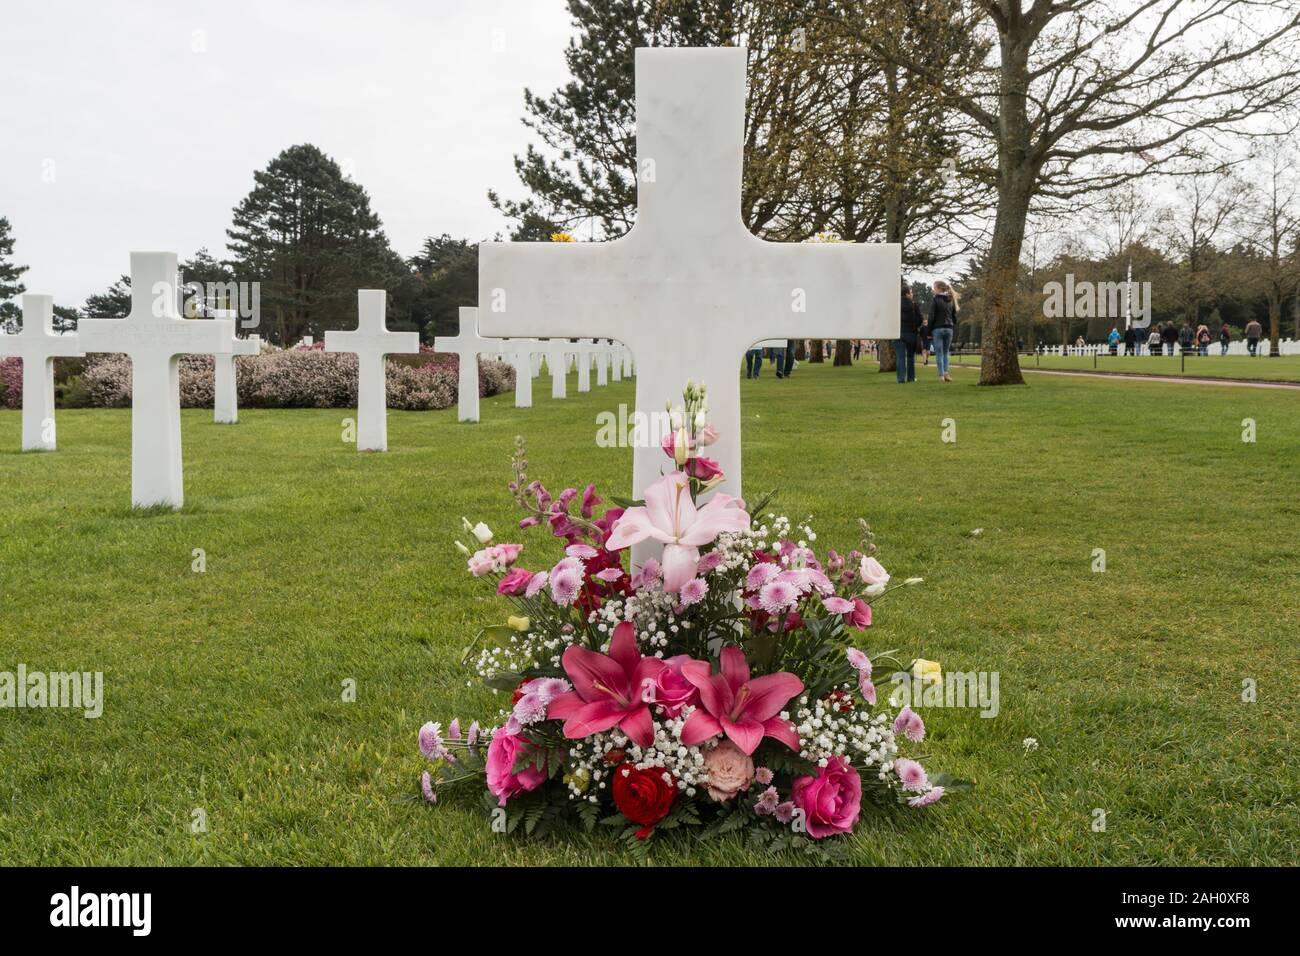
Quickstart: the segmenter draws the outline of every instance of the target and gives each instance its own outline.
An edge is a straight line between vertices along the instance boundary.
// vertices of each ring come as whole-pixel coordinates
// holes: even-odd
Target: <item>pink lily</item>
[[[664,543],[663,562],[664,589],[669,593],[678,593],[683,584],[695,577],[700,558],[699,548],[713,542],[721,532],[748,530],[750,521],[742,500],[725,494],[715,494],[699,509],[690,495],[687,476],[679,471],[669,473],[645,491],[645,507],[628,508],[622,515],[606,542],[606,549],[617,550],[647,539]]]
[[[747,755],[752,754],[764,737],[772,737],[798,752],[801,740],[790,722],[777,716],[789,701],[804,690],[803,681],[789,672],[780,672],[751,680],[749,668],[742,650],[734,646],[723,647],[720,656],[720,673],[714,675],[706,661],[691,661],[681,666],[683,676],[699,690],[700,704],[688,718],[682,728],[681,741],[685,746],[692,746],[719,734],[724,734]]]
[[[666,665],[662,660],[642,656],[636,643],[634,626],[629,622],[621,622],[615,628],[608,655],[572,645],[567,648],[562,659],[563,667],[575,689],[551,699],[547,706],[546,719],[564,719],[564,735],[570,739],[580,739],[617,726],[632,740],[644,748],[653,744],[654,733],[649,704],[653,699],[655,680]]]

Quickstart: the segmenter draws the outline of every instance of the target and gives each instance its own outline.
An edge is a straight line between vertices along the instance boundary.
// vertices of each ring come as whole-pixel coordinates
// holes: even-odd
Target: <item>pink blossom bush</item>
[[[0,407],[15,409],[22,408],[22,359],[15,357],[0,358]]]
[[[268,348],[258,355],[236,357],[239,406],[246,408],[355,408],[357,397],[357,357],[350,353],[330,353],[314,346],[284,350]],[[419,411],[446,409],[456,404],[458,393],[458,363],[456,357],[423,353],[421,364],[387,361],[387,398],[390,409]],[[128,407],[131,402],[131,362],[125,354],[102,354],[89,360],[83,379],[92,404],[99,407]],[[179,358],[181,407],[210,408],[213,402],[213,356],[189,355]],[[514,389],[514,370],[509,364],[490,360],[480,363],[480,396],[487,396]],[[0,361],[0,381],[6,385],[0,400],[9,407],[21,406],[21,369],[19,360]]]

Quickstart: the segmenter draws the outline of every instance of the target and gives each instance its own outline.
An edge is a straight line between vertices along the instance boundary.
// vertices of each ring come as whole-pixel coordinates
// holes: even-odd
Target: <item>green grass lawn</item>
[[[416,730],[425,719],[492,717],[494,700],[459,668],[460,651],[479,626],[501,620],[504,606],[470,579],[451,543],[463,514],[505,532],[515,517],[505,490],[514,435],[530,436],[531,473],[554,489],[591,480],[613,495],[628,492],[630,451],[595,447],[596,412],[633,400],[631,382],[552,402],[539,381],[537,408],[516,411],[509,396],[484,400],[481,425],[457,425],[453,412],[389,414],[391,453],[361,456],[340,441],[342,411],[245,411],[238,426],[213,426],[209,411],[184,412],[187,507],[175,515],[129,511],[129,411],[60,411],[58,453],[19,455],[19,414],[0,411],[0,669],[104,671],[106,704],[98,721],[60,710],[0,710],[0,864],[614,864],[625,858],[606,836],[569,832],[538,842],[492,833],[475,795],[448,798],[436,808],[418,801]],[[820,546],[852,547],[857,515],[871,520],[888,570],[927,579],[880,605],[867,648],[937,659],[945,669],[1000,672],[1001,714],[988,721],[972,710],[926,710],[928,766],[977,781],[977,789],[925,811],[875,811],[852,839],[855,860],[864,864],[1292,864],[1300,854],[1296,761],[1300,536],[1300,406],[1292,393],[1039,376],[1023,388],[979,389],[971,375],[901,387],[869,365],[848,369],[803,364],[792,381],[743,382],[747,490],[777,489],[790,516],[814,515]],[[736,840],[702,843],[680,830],[655,843],[653,861],[673,865],[770,862]],[[533,530],[524,544],[558,556],[552,540]],[[941,442],[941,421],[955,419],[957,443]],[[1258,442],[1240,440],[1245,417],[1257,421]],[[207,573],[192,573],[193,548],[206,550]],[[1106,549],[1107,572],[1092,573],[1094,548]],[[206,811],[207,833],[190,832],[196,808]],[[1245,679],[1257,681],[1258,702],[1241,701]],[[343,681],[356,681],[356,702],[341,701]],[[1105,810],[1106,831],[1093,831],[1096,809]]]
[[[1095,363],[1093,356],[1020,355],[1021,367],[1097,372],[1154,375],[1184,375],[1188,377],[1237,379],[1264,381],[1300,382],[1300,355],[1286,355],[1275,358],[1240,356],[1186,356],[1185,363],[1181,356],[1131,356],[1102,354],[1096,357]],[[954,356],[954,363],[977,366],[981,363],[978,355]],[[1218,352],[1216,343],[1212,348]]]

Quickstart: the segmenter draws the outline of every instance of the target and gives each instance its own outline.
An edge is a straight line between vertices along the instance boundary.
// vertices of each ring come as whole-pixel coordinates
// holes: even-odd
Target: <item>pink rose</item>
[[[706,786],[710,797],[718,802],[728,801],[750,786],[755,776],[755,768],[752,758],[724,736],[720,742],[704,753],[704,764],[708,777]]]
[[[719,438],[719,434],[711,423],[707,423],[697,436],[697,441],[700,446],[707,446],[713,444]]]
[[[816,777],[808,776],[799,777],[793,784],[791,799],[795,806],[803,811],[805,828],[809,836],[816,839],[850,832],[859,818],[862,790],[860,776],[843,758],[837,756],[829,759]]]
[[[497,589],[498,595],[506,595],[517,596],[525,591],[533,576],[532,572],[519,567],[510,569],[498,584]]]
[[[521,737],[499,731],[493,735],[488,750],[486,768],[487,785],[490,792],[499,798],[499,805],[504,806],[508,799],[520,793],[534,790],[547,779],[546,769],[530,765],[516,774],[513,769],[520,755],[531,749],[527,742]]]
[[[670,718],[677,718],[684,706],[697,704],[699,690],[682,675],[682,665],[692,660],[688,655],[678,655],[665,660],[666,667],[660,672],[654,683],[654,700],[661,707],[664,715]]]
[[[872,611],[870,606],[858,596],[853,598],[853,609],[843,615],[845,624],[862,630],[872,625]]]
[[[886,585],[890,579],[890,575],[876,559],[868,556],[863,556],[859,569],[860,578],[866,585]]]
[[[688,475],[702,481],[708,481],[723,474],[718,462],[709,458],[696,456],[688,460],[685,469]]]
[[[493,568],[493,561],[492,557],[489,553],[489,549],[481,549],[473,554],[468,560],[468,568],[471,574],[475,576],[483,576],[492,572]]]

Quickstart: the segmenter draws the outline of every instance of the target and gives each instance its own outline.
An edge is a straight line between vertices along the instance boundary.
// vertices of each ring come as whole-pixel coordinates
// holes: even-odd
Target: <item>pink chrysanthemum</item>
[[[945,792],[943,786],[936,786],[920,796],[915,797],[908,800],[908,806],[917,808],[929,806],[941,799]]]
[[[580,573],[572,568],[564,568],[551,574],[550,582],[551,594],[554,601],[563,606],[570,606],[576,599],[582,584],[582,577]]]
[[[799,592],[798,588],[786,581],[774,579],[770,581],[762,587],[759,593],[760,605],[764,611],[773,614],[782,612],[797,602],[799,598]]]
[[[925,790],[928,786],[928,778],[924,769],[918,762],[905,758],[900,758],[894,762],[894,771],[905,789],[911,791],[918,791]]]
[[[827,596],[822,599],[823,605],[829,613],[836,615],[841,615],[853,611],[854,605],[852,601],[844,598],[832,596]],[[850,662],[852,663],[852,655],[854,652],[850,649]]]
[[[757,591],[774,578],[781,574],[778,566],[769,562],[765,562],[755,565],[748,573],[746,579],[746,586],[748,590]]]
[[[806,568],[795,569],[782,571],[778,574],[776,580],[783,581],[795,587],[802,593],[809,591],[812,586],[810,575]]]
[[[565,550],[566,555],[573,558],[584,559],[594,558],[599,552],[589,545],[581,543],[576,543],[568,546]]]
[[[679,594],[682,607],[688,607],[700,601],[708,591],[708,586],[702,578],[696,577],[683,584]]]
[[[769,815],[774,813],[779,803],[779,794],[775,788],[769,786],[759,797],[754,806],[755,812],[761,815]]]
[[[711,551],[702,556],[697,567],[697,574],[702,575],[715,570],[722,562],[722,555],[716,551]]]
[[[864,700],[870,705],[875,706],[877,702],[877,692],[875,686],[870,677],[869,672],[865,671],[859,671],[859,691]]]
[[[771,784],[774,777],[773,771],[769,768],[765,767],[758,767],[755,771],[755,781],[760,785],[765,787]]]
[[[436,803],[437,797],[433,787],[430,773],[426,771],[421,775],[421,788],[424,799],[430,803]]]
[[[621,567],[612,567],[601,570],[593,576],[604,582],[611,583],[620,579],[624,573]]]
[[[847,659],[852,667],[860,673],[869,678],[872,676],[872,665],[870,657],[864,652],[855,648],[849,648],[846,652]],[[853,606],[852,602],[848,602],[850,610]]]
[[[795,807],[793,801],[786,801],[779,804],[775,809],[774,813],[777,821],[783,824],[789,824],[794,817]]]
[[[419,748],[426,758],[432,761],[452,759],[450,752],[446,749],[440,733],[440,725],[433,722],[428,722],[418,731],[418,740]]]
[[[529,582],[525,591],[525,596],[530,598],[535,596],[546,586],[549,577],[548,572],[543,571],[535,574]]]
[[[893,724],[894,734],[902,734],[915,743],[923,740],[925,735],[925,728],[922,718],[908,706],[904,706],[897,716]]]

